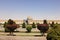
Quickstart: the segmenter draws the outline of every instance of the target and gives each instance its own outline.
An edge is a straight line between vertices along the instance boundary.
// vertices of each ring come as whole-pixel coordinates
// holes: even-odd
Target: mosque
[[[36,20],[38,19],[34,20],[32,17],[28,16],[26,20],[25,19],[23,20],[13,20],[18,24],[22,24],[24,22],[28,21],[29,24],[32,24],[34,21],[35,24],[38,23],[42,24],[43,22],[43,20]],[[52,21],[54,21],[54,23],[56,23],[60,24],[60,20],[51,20],[47,20],[47,23],[52,23]],[[4,24],[2,23],[7,22],[7,20],[0,20],[0,23]]]

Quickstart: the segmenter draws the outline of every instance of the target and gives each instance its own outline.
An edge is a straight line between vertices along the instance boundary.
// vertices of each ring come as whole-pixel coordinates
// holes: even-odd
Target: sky
[[[42,19],[53,20],[60,20],[60,0],[0,0],[0,19],[6,20],[9,19],[20,20],[25,19],[29,16],[34,19],[37,19],[42,20],[40,19],[44,20]]]

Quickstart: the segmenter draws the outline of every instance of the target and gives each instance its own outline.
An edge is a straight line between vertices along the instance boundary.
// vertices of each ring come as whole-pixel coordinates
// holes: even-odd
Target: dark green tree
[[[52,21],[51,27],[54,27],[54,21]]]
[[[8,22],[5,22],[3,27],[5,28],[7,23]]]
[[[26,28],[26,26],[25,22],[23,22],[22,27],[22,28]]]
[[[43,20],[43,24],[47,24],[47,20]]]
[[[6,27],[7,23],[8,22],[5,22],[3,27],[5,28],[5,32],[9,32],[9,29]]]
[[[34,22],[33,21],[32,28],[36,28],[36,26]]]

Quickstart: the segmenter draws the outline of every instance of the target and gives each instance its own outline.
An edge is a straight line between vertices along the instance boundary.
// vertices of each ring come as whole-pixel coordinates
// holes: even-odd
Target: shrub
[[[26,24],[24,22],[22,25],[22,28],[26,28]]]
[[[32,28],[36,28],[36,26],[34,22],[33,21]]]
[[[31,32],[32,28],[30,25],[26,25],[28,26],[26,28],[27,32]]]

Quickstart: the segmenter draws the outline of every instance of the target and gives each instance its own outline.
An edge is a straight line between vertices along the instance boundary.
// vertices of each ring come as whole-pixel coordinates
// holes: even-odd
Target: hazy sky
[[[26,16],[30,16],[34,19],[58,19],[56,20],[60,19],[60,0],[0,0],[0,19],[5,19],[3,20],[8,19],[20,19],[18,20],[22,19],[26,19],[28,17]]]

